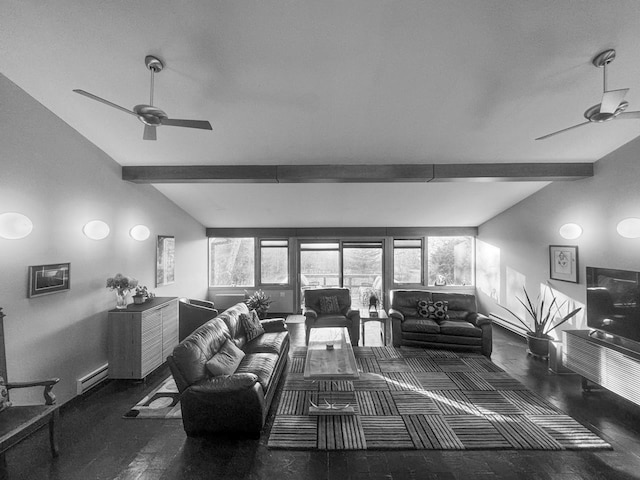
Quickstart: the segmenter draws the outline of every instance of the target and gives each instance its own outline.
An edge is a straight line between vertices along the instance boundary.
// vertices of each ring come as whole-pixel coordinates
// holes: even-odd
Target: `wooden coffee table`
[[[310,332],[307,355],[305,364],[304,375],[304,380],[326,380],[331,381],[350,380],[360,378],[347,327],[326,327],[324,328],[312,328]],[[312,403],[309,409],[309,415],[347,415],[355,413],[353,406],[334,404],[331,400],[331,390],[329,391],[330,399],[323,404],[316,405]]]

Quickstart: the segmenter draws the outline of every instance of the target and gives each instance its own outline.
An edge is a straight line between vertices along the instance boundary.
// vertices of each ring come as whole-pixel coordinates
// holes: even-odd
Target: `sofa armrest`
[[[345,315],[346,317],[351,319],[352,321],[357,320],[358,322],[360,318],[360,314],[359,310],[355,309],[348,309]]]
[[[470,312],[467,316],[465,320],[471,323],[477,327],[481,327],[486,324],[491,324],[492,320],[488,317],[482,314],[475,312]]]
[[[188,303],[195,305],[212,309],[214,309],[214,302],[209,301],[205,300],[192,299],[188,299]]]
[[[253,373],[236,373],[231,375],[226,375],[209,378],[193,385],[189,388],[195,393],[206,394],[225,393],[244,390],[252,388],[259,378]]]
[[[391,308],[388,313],[390,318],[394,319],[394,318],[401,321],[404,321],[404,315],[398,310]]]
[[[266,332],[279,332],[288,330],[284,318],[275,318],[262,320],[260,322]]]
[[[309,307],[303,307],[302,314],[308,319],[313,319],[313,320],[317,319],[318,313],[313,309]]]

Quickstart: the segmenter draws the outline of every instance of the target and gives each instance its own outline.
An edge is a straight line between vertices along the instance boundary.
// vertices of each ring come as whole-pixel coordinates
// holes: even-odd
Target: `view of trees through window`
[[[423,267],[422,256],[422,239],[413,239],[401,240],[394,240],[394,269],[393,273],[394,283],[399,284],[421,284]]]
[[[288,240],[260,240],[260,268],[261,284],[278,284],[280,285],[289,283],[289,269]]]
[[[428,285],[443,285],[460,286],[473,284],[473,246],[472,237],[429,237],[427,250],[428,254],[428,263],[427,267],[428,275]]]
[[[254,247],[255,243],[253,238],[209,238],[210,253],[209,258],[210,266],[209,270],[210,282],[210,286],[226,286],[239,287],[254,286],[255,282],[255,254]]]

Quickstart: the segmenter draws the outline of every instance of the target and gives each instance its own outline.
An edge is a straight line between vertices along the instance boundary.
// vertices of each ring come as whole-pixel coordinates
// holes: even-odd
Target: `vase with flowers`
[[[127,308],[127,294],[138,285],[138,280],[132,277],[122,275],[120,272],[113,277],[107,278],[106,287],[116,292],[116,309],[123,309]]]

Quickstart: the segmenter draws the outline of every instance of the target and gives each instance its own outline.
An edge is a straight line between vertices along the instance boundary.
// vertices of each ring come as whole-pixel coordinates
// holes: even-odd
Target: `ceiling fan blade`
[[[621,113],[614,118],[616,119],[640,119],[640,111],[633,111],[631,112],[625,112]]]
[[[561,130],[548,134],[541,137],[536,138],[535,140],[542,140],[573,129],[577,128],[581,126],[588,124],[592,122],[587,121]]]
[[[90,93],[80,89],[74,89],[73,91],[77,93],[85,96],[92,99],[120,110],[126,113],[128,113],[137,117],[137,114],[134,112],[102,98]]]
[[[162,121],[162,125],[184,127],[201,129],[212,130],[212,126],[208,121],[192,120],[177,119],[173,119],[164,118]]]
[[[602,98],[600,110],[600,113],[614,113],[624,98],[629,89],[621,89],[617,90],[605,91]]]
[[[156,130],[156,126],[145,125],[144,127],[143,140],[157,140]]]

